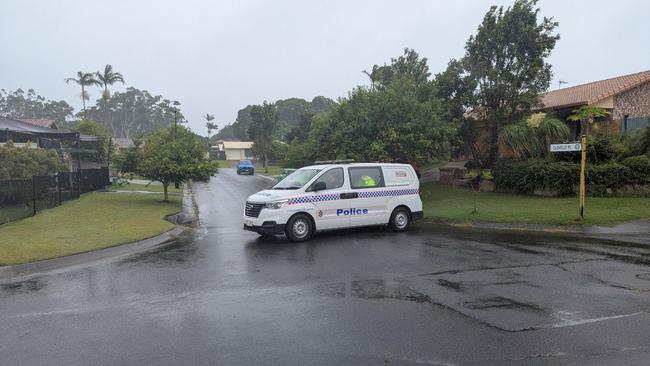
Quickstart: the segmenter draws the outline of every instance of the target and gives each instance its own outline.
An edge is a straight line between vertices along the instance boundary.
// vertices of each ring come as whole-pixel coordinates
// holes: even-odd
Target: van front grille
[[[251,217],[257,218],[259,215],[262,209],[265,205],[264,203],[256,203],[246,202],[245,213],[246,216]]]

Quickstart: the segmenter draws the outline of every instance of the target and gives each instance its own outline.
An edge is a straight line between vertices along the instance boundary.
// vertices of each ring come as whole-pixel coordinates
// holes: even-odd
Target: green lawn
[[[260,167],[256,167],[256,173],[258,173],[269,176],[273,177],[277,176],[281,174],[284,168],[280,166],[269,166],[266,168],[259,166]]]
[[[433,183],[426,183],[421,188],[425,217],[436,219],[464,222],[495,222],[533,224],[564,225],[575,225],[581,223],[577,220],[578,212],[578,197],[546,197],[526,196],[510,194],[482,192],[478,193],[477,214],[472,214],[473,200],[474,193],[469,190]],[[585,225],[609,225],[642,218],[650,218],[650,198],[634,197],[587,197],[585,209]]]
[[[162,195],[153,194],[94,192],[82,195],[79,199],[64,202],[61,206],[40,212],[35,216],[0,226],[0,265],[10,265],[64,256],[122,244],[154,236],[171,229],[175,225],[163,219],[167,215],[172,214],[181,210],[181,196],[170,196],[170,202],[166,203],[161,202]]]
[[[163,188],[162,184],[152,184],[148,185],[142,184],[138,184],[126,182],[118,185],[111,186],[110,190],[115,191],[142,191],[163,193]],[[183,191],[182,186],[178,189],[175,189],[172,183],[168,188],[168,193],[173,194],[182,194]]]

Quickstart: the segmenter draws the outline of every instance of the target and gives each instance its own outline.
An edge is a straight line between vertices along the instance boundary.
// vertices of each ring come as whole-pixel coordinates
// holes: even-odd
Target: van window
[[[386,187],[398,186],[402,186],[411,185],[413,182],[413,176],[410,169],[408,167],[394,166],[388,166],[383,168],[385,183]]]
[[[312,186],[319,182],[324,182],[326,185],[326,190],[339,188],[343,186],[344,180],[343,168],[334,168],[325,172],[312,183]]]
[[[380,167],[352,167],[348,169],[350,180],[351,188],[356,189],[367,188],[384,187],[383,175]]]

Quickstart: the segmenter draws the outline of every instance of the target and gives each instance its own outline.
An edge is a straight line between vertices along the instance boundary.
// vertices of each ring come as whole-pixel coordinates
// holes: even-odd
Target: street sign
[[[580,142],[572,142],[574,143],[556,144],[551,144],[550,147],[550,152],[569,152],[580,151],[582,150]]]

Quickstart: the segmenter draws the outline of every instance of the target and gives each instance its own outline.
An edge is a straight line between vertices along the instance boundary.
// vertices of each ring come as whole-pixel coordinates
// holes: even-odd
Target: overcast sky
[[[95,71],[110,63],[125,76],[127,85],[179,100],[193,130],[205,136],[203,114],[213,113],[220,127],[235,120],[237,110],[247,105],[291,97],[310,99],[318,95],[336,98],[343,96],[354,86],[367,83],[367,78],[361,71],[400,55],[404,47],[413,48],[428,60],[432,74],[443,70],[449,59],[462,57],[465,41],[476,29],[491,4],[508,5],[512,1],[425,1],[362,1],[340,0],[251,1],[125,0],[104,1],[86,0],[0,0],[0,89],[33,88],[48,99],[63,99],[80,109],[79,89],[62,81],[65,77],[74,76],[78,70]],[[550,58],[555,76],[552,88],[557,88],[557,79],[567,80],[569,86],[600,79],[650,69],[650,0],[593,1],[541,0],[538,4],[543,15],[552,16],[558,21],[561,38]],[[99,90],[91,89],[91,101],[99,97]]]

